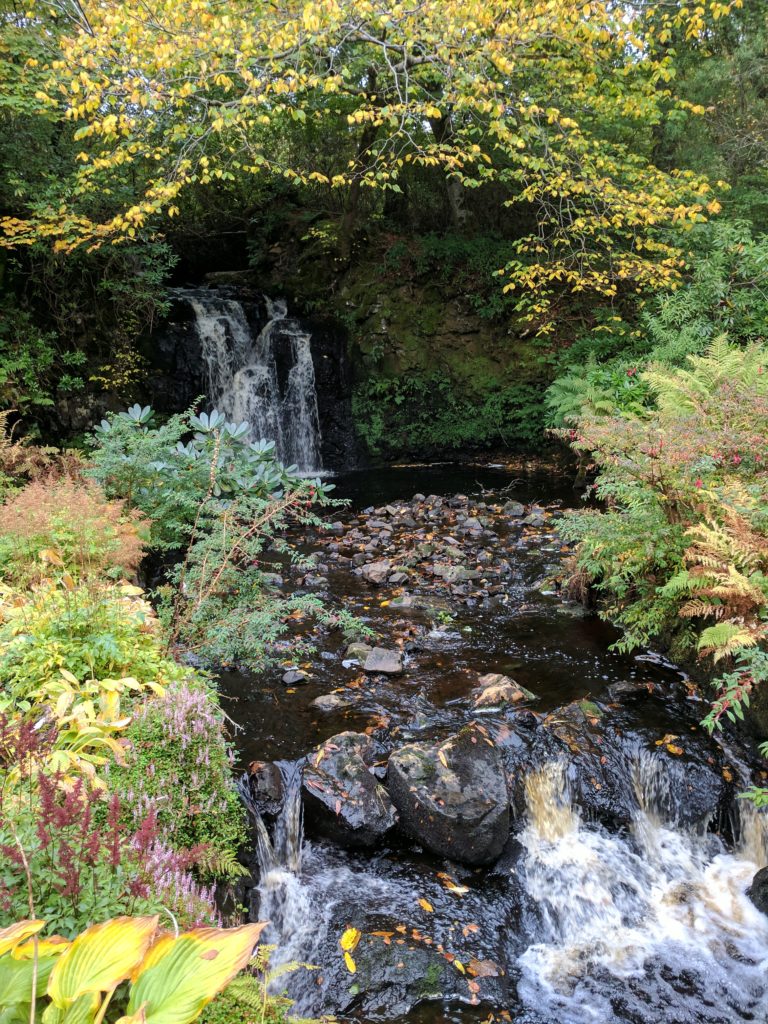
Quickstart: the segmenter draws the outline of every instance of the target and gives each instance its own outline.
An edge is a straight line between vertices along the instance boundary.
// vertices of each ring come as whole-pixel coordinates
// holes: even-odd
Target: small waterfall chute
[[[624,1007],[634,1006],[633,987],[637,987],[639,1007],[653,992],[653,1006],[666,1006],[665,993],[676,978],[685,979],[701,991],[700,1006],[713,1007],[713,1016],[700,1016],[701,1023],[725,1020],[717,1008],[721,1003],[733,1010],[730,1020],[757,1020],[754,1014],[768,1012],[768,989],[756,981],[768,959],[768,922],[744,894],[756,866],[744,857],[762,847],[764,822],[745,811],[742,857],[728,854],[717,837],[677,826],[673,795],[652,752],[635,763],[632,779],[639,804],[634,827],[629,834],[611,834],[600,827],[585,825],[570,804],[564,763],[554,762],[526,779],[527,825],[520,837],[524,852],[522,879],[539,910],[533,941],[522,956],[520,991],[528,1005],[546,1006],[574,1024],[614,1019],[614,995]]]
[[[310,335],[296,319],[289,317],[285,301],[265,298],[267,321],[255,338],[243,306],[239,301],[211,291],[179,289],[174,294],[189,303],[193,311],[205,369],[207,396],[210,404],[224,413],[230,421],[250,423],[252,440],[268,439],[275,442],[277,456],[287,466],[294,465],[302,472],[309,473],[321,470],[321,434]]]

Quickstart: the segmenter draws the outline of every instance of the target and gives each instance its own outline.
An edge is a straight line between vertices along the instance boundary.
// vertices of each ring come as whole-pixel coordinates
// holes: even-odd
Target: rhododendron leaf
[[[91,927],[77,937],[69,948],[58,960],[49,982],[48,993],[56,1007],[67,1008],[85,993],[105,992],[112,989],[122,981],[128,978],[145,956],[157,929],[158,916],[146,917],[119,917]]]
[[[202,1010],[248,963],[265,923],[258,923],[230,929],[204,928],[195,929],[178,937],[164,936],[151,949],[135,977],[127,1009],[129,1016],[144,1006],[147,1024],[190,1024]]]
[[[0,929],[0,956],[8,952],[27,939],[38,932],[44,927],[46,922],[42,920],[23,920],[3,929]]]

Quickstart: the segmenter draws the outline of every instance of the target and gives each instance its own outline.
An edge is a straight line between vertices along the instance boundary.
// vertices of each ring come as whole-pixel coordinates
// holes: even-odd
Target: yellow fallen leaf
[[[353,951],[359,942],[361,937],[361,931],[353,927],[350,927],[344,931],[339,941],[339,943],[343,951],[348,952]]]
[[[450,883],[446,885],[447,890],[452,893],[460,896],[464,895],[470,891],[467,886]]]
[[[442,750],[438,752],[438,757],[441,763],[447,768],[448,766],[446,757],[444,752]]]
[[[466,970],[463,964],[457,960],[453,961],[455,967],[460,973],[465,974]]]
[[[345,952],[344,957],[345,964],[348,970],[352,974],[356,974],[356,964],[349,952]]]
[[[665,746],[668,752],[674,755],[682,755],[684,751],[681,747],[670,743]]]
[[[433,909],[432,905],[424,898],[419,898],[418,902],[421,907],[427,912],[432,913]]]

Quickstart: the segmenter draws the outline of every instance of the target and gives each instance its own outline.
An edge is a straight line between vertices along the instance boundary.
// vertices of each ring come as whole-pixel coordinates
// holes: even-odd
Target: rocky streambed
[[[557,519],[568,490],[535,475],[513,481],[497,470],[490,481],[472,468],[456,488],[399,499],[379,480],[380,503],[359,501],[310,542],[316,563],[282,584],[321,593],[355,612],[370,632],[351,642],[333,630],[321,635],[318,655],[297,665],[290,660],[269,678],[223,677],[248,769],[244,786],[259,836],[248,897],[253,917],[270,918],[279,960],[312,962],[319,970],[292,974],[286,984],[302,1015],[334,1014],[363,1019],[502,1019],[524,1022],[725,1022],[768,1020],[768,920],[745,895],[755,872],[767,862],[765,816],[736,797],[763,771],[747,744],[734,736],[711,738],[698,725],[706,709],[683,675],[650,652],[630,659],[610,652],[613,631],[558,595],[553,582],[568,551],[557,536]]]

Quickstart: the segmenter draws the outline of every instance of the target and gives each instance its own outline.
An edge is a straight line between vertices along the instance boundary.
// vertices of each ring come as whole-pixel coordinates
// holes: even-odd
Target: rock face
[[[476,723],[471,723],[441,744],[413,743],[391,754],[388,770],[388,788],[404,828],[426,848],[443,857],[473,865],[489,864],[498,857],[507,840],[510,822],[508,797],[504,771],[499,751],[484,728]]]
[[[386,791],[376,780],[370,769],[375,758],[374,743],[367,735],[346,731],[324,742],[309,757],[303,772],[302,793],[307,823],[318,832],[347,847],[370,847],[377,843],[396,823],[395,809]]]
[[[364,664],[364,672],[372,674],[380,673],[390,675],[402,675],[403,669],[402,655],[399,651],[376,647],[367,654]]]

